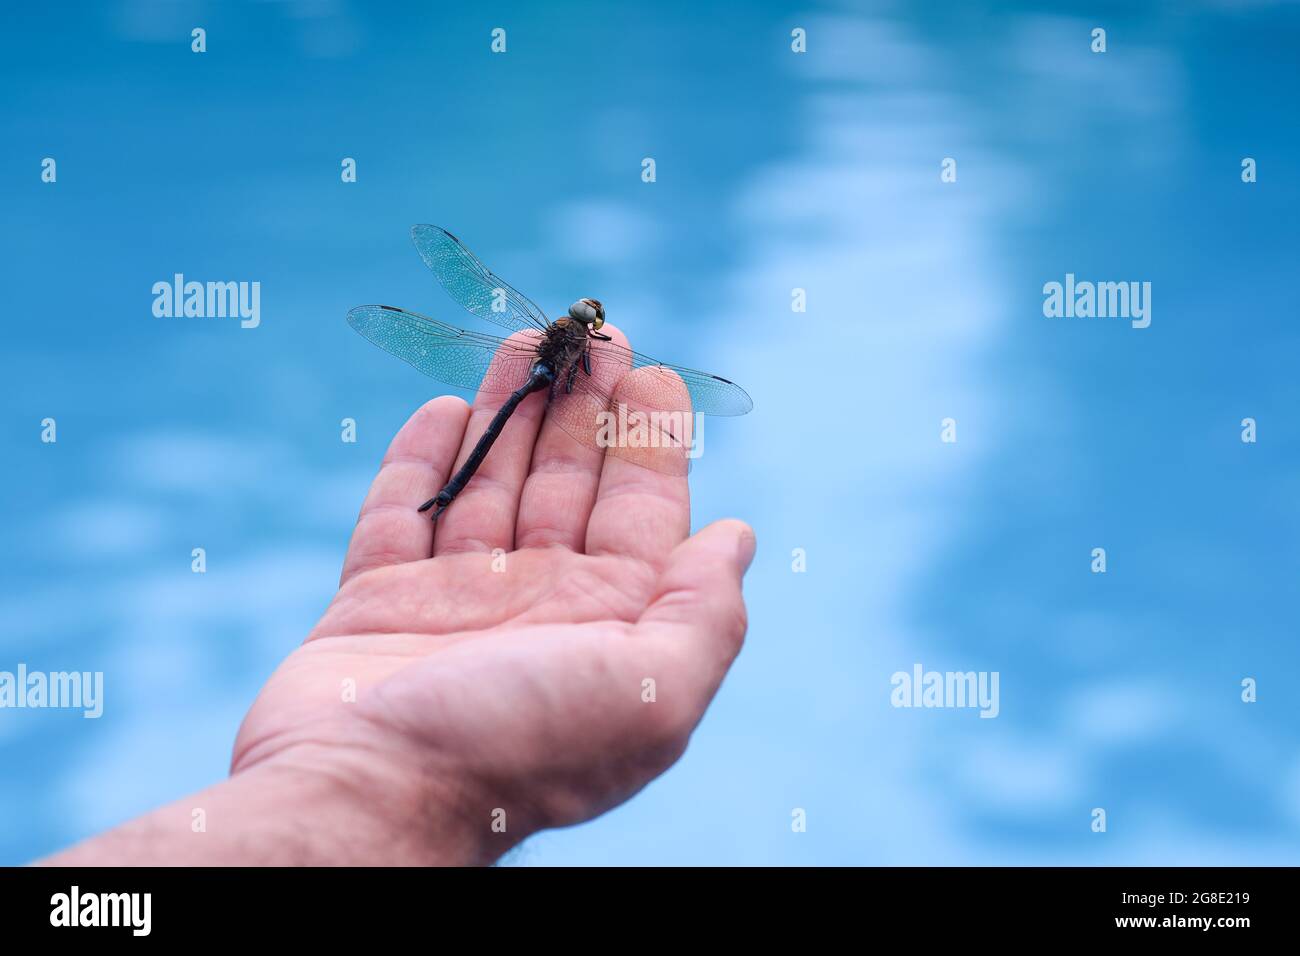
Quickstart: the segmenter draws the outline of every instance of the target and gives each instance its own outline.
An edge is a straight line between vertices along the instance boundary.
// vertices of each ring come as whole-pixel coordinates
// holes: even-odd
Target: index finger
[[[686,448],[690,446],[691,406],[687,388],[675,374],[662,367],[634,368],[620,380],[614,398],[615,415],[623,416],[630,428],[621,420],[614,429],[619,444],[606,450],[599,488],[587,530],[586,553],[595,554],[611,553],[637,558],[661,569],[671,551],[690,534],[690,512]],[[655,417],[636,440],[637,414]],[[665,412],[661,409],[674,407],[679,411]]]

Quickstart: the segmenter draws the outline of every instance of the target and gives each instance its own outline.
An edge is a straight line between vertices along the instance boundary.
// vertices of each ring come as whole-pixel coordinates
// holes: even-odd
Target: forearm
[[[399,785],[360,766],[338,766],[332,762],[313,765],[310,755],[297,754],[293,760],[267,761],[240,772],[224,781],[43,860],[40,865],[100,866],[241,865],[289,866],[378,865],[460,865],[490,862],[495,854],[487,852],[481,834],[460,815],[450,788],[437,796],[424,787]]]

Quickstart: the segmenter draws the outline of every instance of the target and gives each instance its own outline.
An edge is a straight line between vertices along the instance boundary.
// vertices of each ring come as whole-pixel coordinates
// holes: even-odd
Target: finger
[[[618,426],[615,442],[606,452],[597,494],[587,531],[586,550],[588,554],[614,553],[646,561],[658,569],[672,550],[690,533],[690,513],[686,450],[689,446],[690,411],[662,413],[657,409],[690,409],[689,395],[684,384],[672,373],[656,367],[636,368],[620,379],[612,405],[628,426]],[[655,424],[643,430],[640,441],[635,436],[637,416],[656,415]]]
[[[667,659],[687,664],[684,668],[674,670],[674,680],[696,679],[688,698],[698,703],[700,714],[741,648],[748,622],[742,592],[742,579],[753,557],[757,541],[751,528],[743,522],[729,518],[709,525],[673,549],[657,582],[654,596],[638,621],[638,627],[665,652]]]
[[[545,407],[546,391],[530,394],[518,405],[472,479],[435,523],[433,552],[438,555],[468,552],[490,552],[497,548],[512,550],[519,501]],[[510,382],[509,386],[496,385],[490,390],[480,385],[456,463],[457,469],[463,464],[499,409],[511,397],[507,387],[518,387],[526,381],[532,353],[521,350],[520,344],[535,345],[536,335],[518,332],[508,339],[514,346],[500,349],[483,382]]]
[[[608,409],[608,402],[600,399],[613,393],[631,364],[631,355],[617,350],[602,350],[602,343],[591,343],[597,355],[590,363],[590,374],[580,365],[574,376],[574,391],[566,392],[566,381],[557,382],[555,398],[550,402],[533,453],[531,467],[522,492],[515,540],[517,548],[555,546],[578,550],[584,546],[588,523],[598,490],[605,450],[597,440],[599,423],[598,414]],[[607,323],[600,331],[611,336],[613,345],[628,348],[627,336]]]
[[[469,414],[469,406],[463,400],[452,396],[443,396],[426,403],[401,428],[391,443],[360,512],[344,563],[340,586],[356,575],[372,568],[429,558],[432,550],[433,528],[428,516],[417,512],[417,507],[445,484],[454,457],[461,444]]]

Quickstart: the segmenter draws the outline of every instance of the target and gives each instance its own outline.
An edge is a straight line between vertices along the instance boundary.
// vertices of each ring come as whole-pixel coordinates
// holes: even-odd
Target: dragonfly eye
[[[569,312],[572,317],[592,326],[593,330],[599,330],[604,322],[604,309],[599,301],[591,298],[583,298],[574,303],[570,308]]]

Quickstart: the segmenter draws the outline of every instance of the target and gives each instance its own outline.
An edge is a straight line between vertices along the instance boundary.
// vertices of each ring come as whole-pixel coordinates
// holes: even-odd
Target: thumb
[[[659,639],[677,644],[676,652],[689,657],[697,656],[703,672],[713,675],[717,682],[741,648],[747,625],[747,616],[741,588],[742,579],[754,555],[757,541],[751,528],[740,520],[726,519],[709,525],[677,546],[671,553],[657,583],[655,594],[638,624],[651,628]]]

